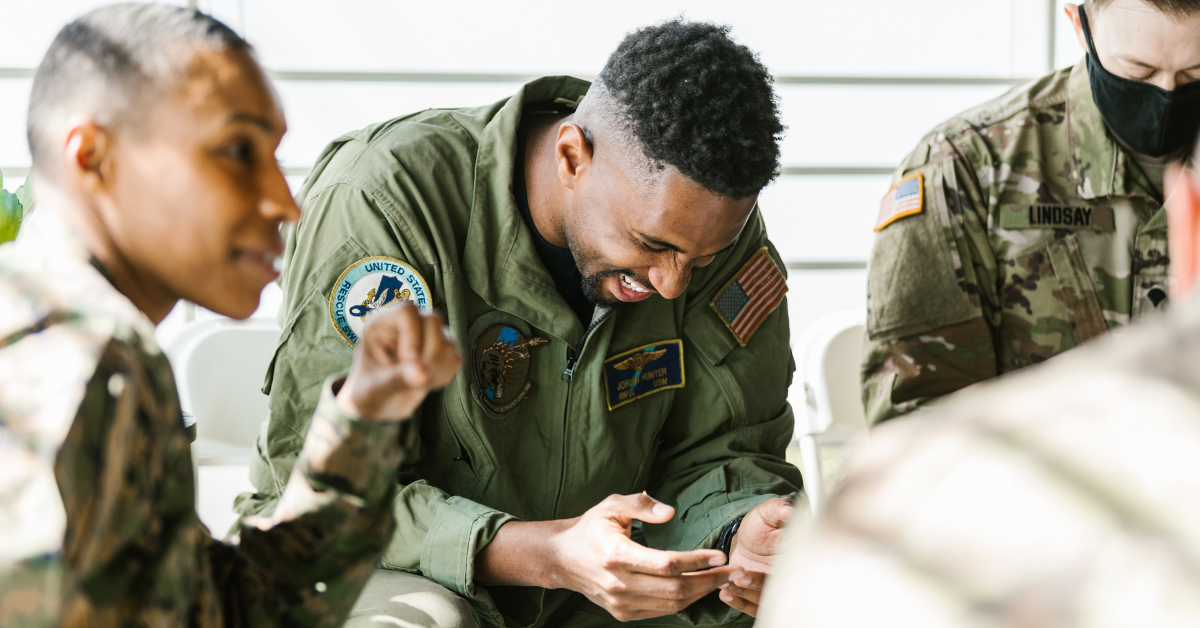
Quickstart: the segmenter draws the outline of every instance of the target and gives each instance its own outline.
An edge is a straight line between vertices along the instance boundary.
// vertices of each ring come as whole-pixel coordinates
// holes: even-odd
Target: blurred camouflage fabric
[[[400,459],[399,424],[364,424],[338,414],[328,381],[298,464],[272,517],[249,518],[240,531],[240,544],[218,543],[196,517],[191,460],[170,365],[153,341],[154,325],[113,287],[56,215],[41,213],[16,242],[0,246],[0,626],[233,625],[341,625],[395,527],[390,505],[396,487],[391,477]]]
[[[767,591],[759,626],[1049,627],[1200,626],[1200,395],[1200,300],[1178,305],[1170,317],[1119,332],[1110,338],[988,386],[961,393],[923,414],[880,426],[851,461],[848,475],[816,526],[788,551]]]
[[[1027,83],[994,100],[958,116],[928,134],[895,173],[895,182],[919,172],[924,178],[924,211],[887,225],[877,233],[869,268],[867,340],[864,347],[863,396],[870,424],[910,411],[930,400],[973,384],[1047,359],[1166,306],[1168,265],[1165,215],[1158,186],[1110,136],[1093,99],[1084,64]]]

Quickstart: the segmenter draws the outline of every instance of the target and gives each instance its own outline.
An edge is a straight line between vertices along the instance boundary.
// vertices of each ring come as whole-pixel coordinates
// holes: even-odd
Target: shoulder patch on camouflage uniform
[[[766,317],[781,303],[788,289],[784,275],[770,256],[767,248],[763,247],[751,257],[732,279],[719,290],[710,305],[740,344],[745,346]]]
[[[424,313],[429,313],[431,306],[431,297],[427,282],[411,265],[397,259],[376,255],[359,260],[350,265],[341,275],[330,292],[329,303],[330,318],[335,328],[347,343],[356,347],[368,316],[379,309],[402,300],[413,302]]]
[[[921,213],[924,208],[924,194],[923,177],[922,173],[917,173],[902,180],[888,192],[882,200],[877,217],[877,221],[874,231],[879,231],[899,219]]]
[[[604,361],[604,379],[607,402],[610,411],[648,395],[665,390],[685,387],[682,340],[675,339],[647,345],[612,356]]]

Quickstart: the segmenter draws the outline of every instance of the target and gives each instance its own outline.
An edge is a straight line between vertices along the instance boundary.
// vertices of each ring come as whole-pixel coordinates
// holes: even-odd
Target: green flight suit
[[[250,475],[259,492],[238,498],[240,513],[269,512],[299,450],[324,374],[348,368],[354,350],[333,324],[331,299],[345,272],[367,257],[387,257],[408,265],[427,281],[432,307],[444,315],[464,349],[465,369],[443,394],[432,395],[418,411],[419,443],[397,478],[403,486],[394,504],[399,526],[380,566],[420,574],[469,600],[482,620],[498,625],[560,625],[564,611],[591,604],[571,591],[505,587],[489,589],[474,583],[474,557],[507,521],[563,519],[578,516],[611,494],[648,493],[678,508],[672,523],[644,526],[644,541],[653,548],[680,550],[712,547],[725,525],[772,496],[792,493],[802,485],[798,470],[784,460],[793,431],[793,413],[785,398],[793,370],[786,303],[777,305],[743,347],[710,304],[750,259],[764,247],[781,272],[782,267],[756,208],[735,246],[695,273],[684,296],[670,301],[657,297],[613,311],[599,309],[588,331],[561,297],[535,249],[512,193],[517,133],[525,104],[555,100],[576,103],[590,84],[569,77],[547,77],[531,82],[510,98],[478,108],[426,111],[380,123],[338,138],[324,151],[299,195],[304,216],[288,240],[281,321],[283,332],[263,390],[270,395],[270,413]],[[513,408],[489,407],[480,391],[479,329],[498,324],[511,325],[527,337],[549,341],[523,350],[530,385]],[[681,361],[682,387],[664,388],[609,410],[605,363],[625,352],[674,340],[682,341],[662,362]],[[710,624],[747,620],[712,596],[687,609],[679,620]]]
[[[1093,100],[1085,64],[1044,76],[948,121],[931,132],[895,173],[894,184],[919,176],[924,195],[920,213],[896,219],[878,230],[869,265],[867,338],[864,346],[863,395],[869,423],[885,420],[967,386],[1042,361],[1166,306],[1168,287],[1167,222],[1160,196],[1137,162],[1112,139]]]

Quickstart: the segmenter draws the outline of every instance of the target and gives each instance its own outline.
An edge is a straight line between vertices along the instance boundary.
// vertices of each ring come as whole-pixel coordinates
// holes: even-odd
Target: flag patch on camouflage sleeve
[[[877,217],[877,221],[874,231],[878,231],[898,220],[905,217],[921,213],[923,209],[923,176],[920,172],[904,179],[889,191],[882,201]]]
[[[741,345],[745,346],[766,317],[781,303],[788,289],[784,275],[764,247],[751,257],[737,274],[719,291],[710,304],[717,314]]]

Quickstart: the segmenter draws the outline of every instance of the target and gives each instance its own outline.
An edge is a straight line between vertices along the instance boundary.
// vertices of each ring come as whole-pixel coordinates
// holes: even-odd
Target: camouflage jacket
[[[339,414],[328,381],[301,456],[279,506],[271,517],[249,518],[240,531],[240,544],[215,541],[196,516],[192,463],[170,364],[153,342],[154,325],[108,282],[58,217],[42,211],[15,242],[0,246],[0,626],[108,626],[341,625],[395,527],[390,505],[396,488],[391,476],[400,460],[399,424],[366,424]]]
[[[895,173],[896,193],[886,196],[869,265],[867,338],[864,346],[863,395],[869,422],[874,423],[914,409],[925,402],[983,380],[1042,361],[1164,306],[1167,294],[1166,216],[1156,192],[1136,162],[1113,141],[1094,103],[1084,64],[1026,83],[995,100],[955,117],[926,136]],[[887,215],[889,201],[893,210],[915,208]]]
[[[795,531],[768,584],[758,625],[767,628],[798,626],[1043,627],[1200,626],[1200,436],[1200,300],[1188,300],[1160,319],[1135,326],[1042,365],[957,395],[918,415],[875,428],[867,445],[852,456],[842,488],[832,496],[814,529]]]

